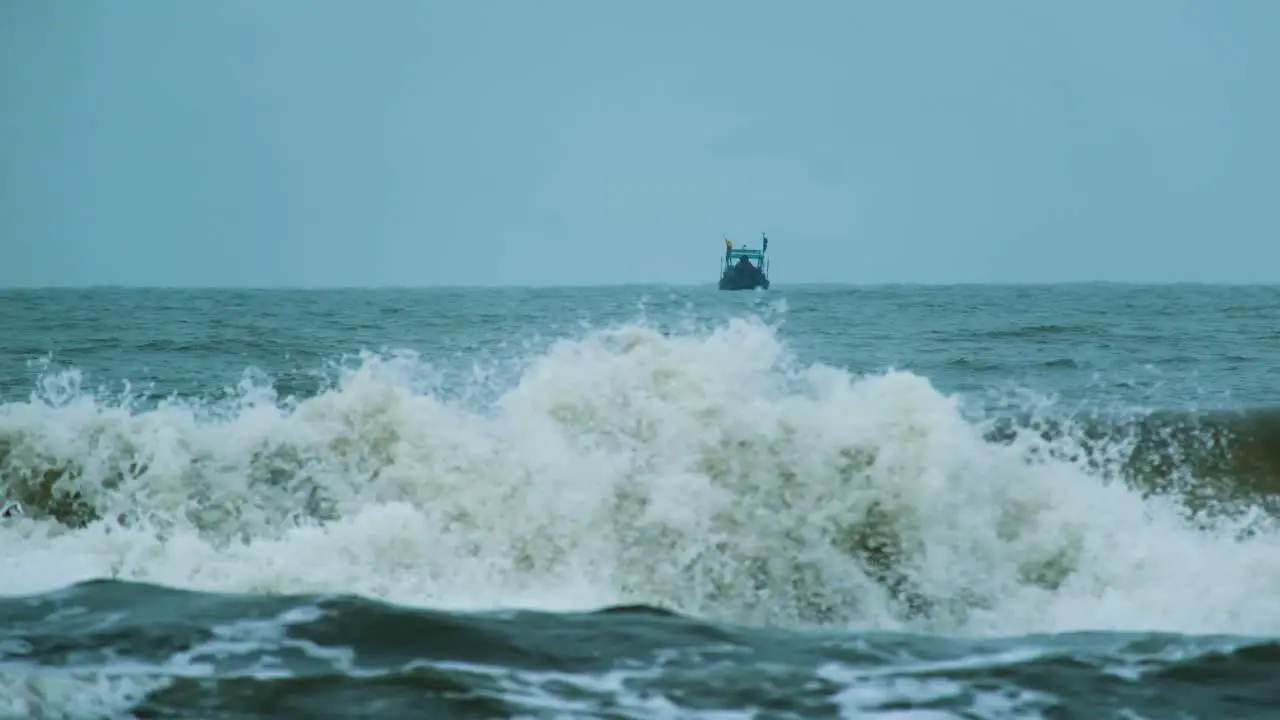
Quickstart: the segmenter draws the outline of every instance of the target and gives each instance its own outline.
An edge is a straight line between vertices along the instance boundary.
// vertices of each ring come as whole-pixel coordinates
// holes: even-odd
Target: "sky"
[[[0,286],[311,286],[555,285],[716,282],[725,237],[754,246],[767,231],[773,284],[1119,281],[1280,282],[1280,3],[1273,0],[1075,0],[1014,1],[726,0],[619,2],[592,0],[308,0],[94,3],[0,1]]]

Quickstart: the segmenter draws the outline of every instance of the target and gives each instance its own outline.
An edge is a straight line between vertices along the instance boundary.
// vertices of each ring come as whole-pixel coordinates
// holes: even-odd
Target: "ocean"
[[[1280,718],[1280,287],[1160,286],[784,287],[762,292],[721,293],[711,287],[371,290],[0,290],[0,718],[1088,718]]]

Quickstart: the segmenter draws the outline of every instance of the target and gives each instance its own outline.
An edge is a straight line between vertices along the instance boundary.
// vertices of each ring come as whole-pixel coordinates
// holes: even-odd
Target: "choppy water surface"
[[[1279,288],[1097,286],[1042,288],[779,288],[764,294],[664,288],[281,292],[83,290],[0,292],[0,535],[0,715],[7,717],[846,717],[1247,718],[1279,715],[1280,537],[1274,521],[1280,464]]]

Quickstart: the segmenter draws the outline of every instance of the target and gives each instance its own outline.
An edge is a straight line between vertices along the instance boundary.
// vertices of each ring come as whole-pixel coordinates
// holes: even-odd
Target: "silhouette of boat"
[[[722,273],[719,283],[719,290],[736,290],[769,289],[768,262],[765,256],[769,240],[762,232],[762,244],[759,250],[747,247],[735,248],[730,240],[725,239],[726,248],[723,262]]]

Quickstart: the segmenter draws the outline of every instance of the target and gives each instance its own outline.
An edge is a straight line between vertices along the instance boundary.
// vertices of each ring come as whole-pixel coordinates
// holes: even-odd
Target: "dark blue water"
[[[780,288],[754,294],[658,287],[535,290],[233,291],[0,291],[0,504],[0,715],[7,717],[1206,717],[1267,717],[1275,713],[1280,541],[1274,522],[1280,463],[1278,288],[1090,285],[1054,287]]]

